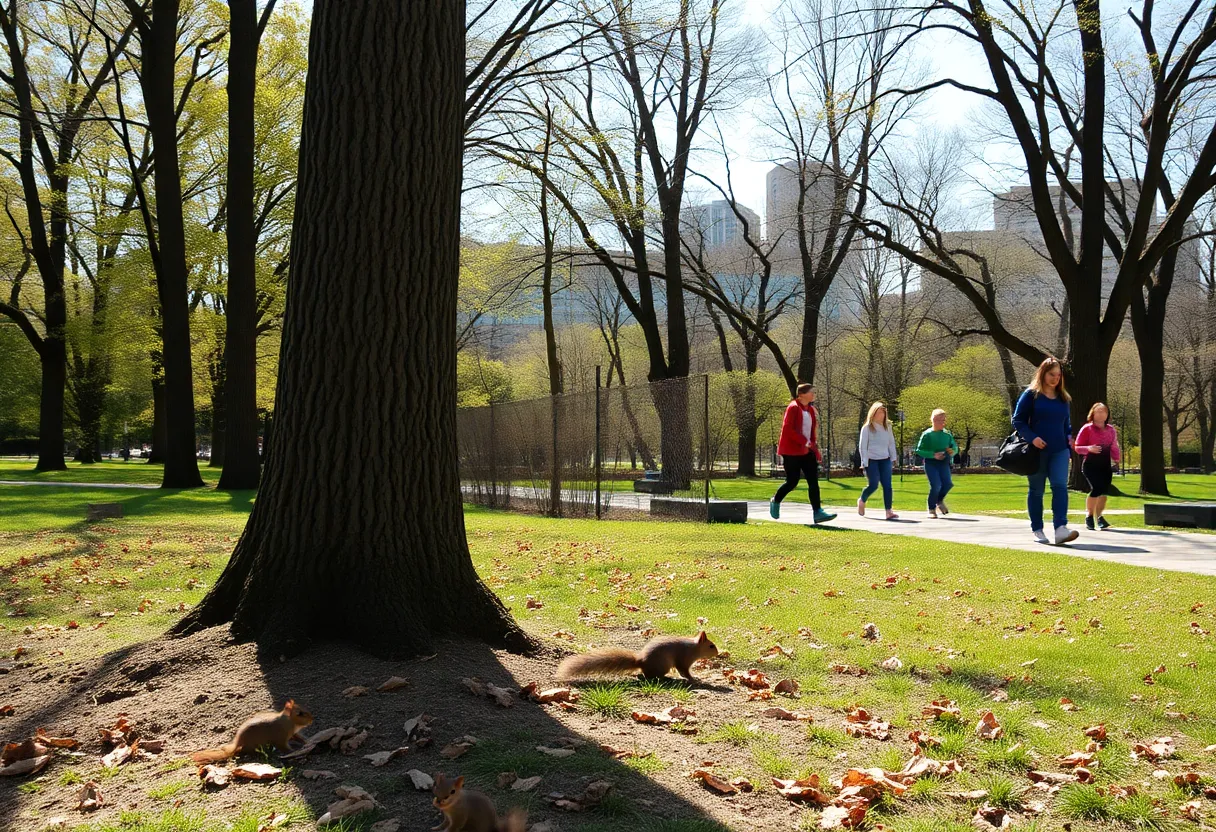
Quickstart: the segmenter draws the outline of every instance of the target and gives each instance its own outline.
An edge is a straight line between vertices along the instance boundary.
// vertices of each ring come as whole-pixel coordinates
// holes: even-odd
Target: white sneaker
[[[864,516],[865,514],[866,502],[859,498],[857,502],[857,511],[859,515]]]
[[[1033,535],[1036,542],[1043,544],[1048,544],[1050,541],[1042,529],[1033,530]]]
[[[1079,534],[1076,530],[1071,530],[1066,526],[1062,526],[1055,529],[1055,544],[1060,545],[1070,542],[1078,538]]]

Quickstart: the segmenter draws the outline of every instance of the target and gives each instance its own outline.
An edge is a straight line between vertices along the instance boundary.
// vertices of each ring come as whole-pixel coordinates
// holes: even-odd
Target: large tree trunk
[[[797,382],[802,383],[814,383],[816,368],[816,357],[821,308],[823,298],[822,293],[815,291],[810,281],[805,281],[805,291],[801,340],[801,349],[797,365]]]
[[[217,468],[224,467],[226,452],[226,443],[228,435],[226,409],[226,392],[224,358],[221,354],[212,361],[211,380],[212,384],[211,395],[211,450],[208,467]]]
[[[386,656],[430,652],[437,634],[460,633],[521,650],[535,646],[474,571],[465,538],[456,448],[455,332],[459,254],[464,84],[464,4],[441,0],[386,3],[369,0],[316,0],[313,9],[291,265],[276,402],[275,432],[258,500],[228,565],[205,600],[175,628],[181,634],[231,620],[234,636],[256,640],[272,654],[299,650],[312,638],[347,639]]]
[[[41,383],[39,425],[38,458],[35,471],[65,470],[66,466],[64,451],[64,406],[67,365],[66,348],[60,326],[58,337],[52,338],[49,333],[42,341],[40,352],[41,368]]]
[[[1106,400],[1111,346],[1104,343],[1092,330],[1092,321],[1099,320],[1100,298],[1097,287],[1087,286],[1083,290],[1090,309],[1078,304],[1076,297],[1070,300],[1068,352],[1064,360],[1066,371],[1066,387],[1071,397],[1070,416],[1073,438],[1084,424],[1090,407],[1096,402]],[[1081,468],[1074,455],[1069,482],[1070,490],[1088,490]]]
[[[1141,480],[1139,489],[1145,493],[1169,495],[1163,450],[1163,428],[1165,369],[1164,358],[1164,332],[1168,298],[1172,285],[1177,257],[1177,247],[1171,247],[1163,257],[1155,277],[1146,288],[1138,291],[1130,306],[1133,330],[1141,366],[1140,409]],[[1172,464],[1177,465],[1177,434],[1173,431],[1171,436]]]
[[[75,393],[74,397],[79,425],[80,441],[76,456],[77,461],[87,464],[101,462],[101,423],[104,411],[106,381],[96,359],[91,359],[84,362],[83,372],[74,385]],[[98,349],[98,345],[94,341],[93,348]]]
[[[154,369],[152,385],[153,418],[151,444],[149,455],[147,460],[148,464],[162,464],[164,460],[165,448],[167,444],[167,423],[165,413],[165,392],[163,376]]]
[[[177,144],[175,69],[177,49],[178,0],[153,0],[150,22],[141,28],[142,57],[140,79],[149,128],[155,149],[156,276],[162,325],[166,438],[162,488],[190,488],[203,486],[197,463],[186,258],[181,177]]]
[[[257,489],[261,472],[257,443],[258,419],[256,397],[256,284],[254,208],[254,104],[258,43],[256,0],[230,0],[230,43],[228,65],[228,130],[227,237],[228,265],[223,400],[224,429],[221,460],[217,463],[213,451],[211,465],[224,465],[218,487],[225,490]]]

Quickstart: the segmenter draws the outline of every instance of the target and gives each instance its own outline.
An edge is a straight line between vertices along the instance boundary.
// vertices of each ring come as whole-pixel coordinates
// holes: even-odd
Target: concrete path
[[[898,521],[884,521],[882,510],[870,508],[866,517],[858,516],[855,505],[849,508],[828,507],[839,516],[826,526],[893,535],[904,535],[949,542],[964,543],[1007,549],[1034,551],[1048,550],[1058,554],[1108,561],[1157,569],[1216,576],[1216,535],[1178,532],[1138,528],[1113,528],[1103,532],[1088,532],[1080,525],[1078,541],[1062,546],[1046,546],[1033,541],[1027,519],[953,514],[932,521],[922,512],[901,512]],[[767,501],[748,501],[748,522],[812,524],[812,511],[807,504],[783,503],[780,521],[771,520]]]

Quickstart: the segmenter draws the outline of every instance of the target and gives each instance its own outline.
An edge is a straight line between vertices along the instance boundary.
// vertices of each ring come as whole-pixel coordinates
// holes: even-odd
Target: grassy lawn
[[[88,464],[83,464],[69,461],[65,471],[34,472],[35,460],[24,458],[6,457],[0,459],[0,481],[25,481],[91,483],[113,483],[159,485],[163,475],[163,464],[151,464],[136,458],[126,463],[120,460]],[[208,468],[206,461],[199,461],[200,473],[205,483],[213,485],[218,481],[222,468]]]
[[[732,756],[732,769],[766,789],[770,775],[841,774],[846,767],[895,766],[909,754],[908,731],[925,728],[944,740],[930,755],[960,759],[965,771],[948,780],[923,780],[910,796],[881,803],[870,818],[897,832],[968,829],[977,804],[945,795],[983,788],[1016,806],[1028,783],[1026,768],[1061,771],[1055,757],[1085,748],[1082,728],[1104,721],[1110,737],[1093,768],[1096,784],[1023,797],[1047,803],[1047,814],[1018,828],[1037,830],[1171,828],[1189,794],[1129,755],[1133,742],[1174,736],[1178,756],[1159,765],[1174,775],[1191,766],[1216,774],[1216,696],[1216,627],[1216,578],[1167,573],[1045,553],[1015,552],[853,532],[785,526],[719,526],[554,520],[468,508],[466,520],[475,566],[530,631],[547,641],[556,630],[571,633],[576,646],[639,642],[638,629],[689,635],[704,625],[737,668],[764,667],[771,676],[798,678],[804,695],[795,707],[815,714],[811,726],[780,737],[754,721],[740,691],[707,692],[695,701],[704,716],[683,757],[655,758],[640,768],[676,777],[696,759]],[[199,599],[217,576],[242,527],[253,496],[210,491],[118,493],[97,488],[0,487],[1,646],[9,653],[38,633],[37,661],[55,664],[79,660],[157,636]],[[580,709],[602,716],[600,742],[612,742],[613,726],[629,726],[628,712],[657,694],[643,685],[623,684],[587,689]],[[1020,498],[1015,477],[960,476],[957,511],[992,510]],[[844,734],[843,711],[858,703],[892,724],[890,742],[858,740]],[[925,723],[920,709],[937,697],[955,700],[964,715],[960,723]],[[85,502],[124,502],[125,518],[93,525],[83,523]],[[591,815],[563,822],[562,829],[637,829],[636,821]],[[1005,740],[983,743],[973,731],[978,713],[990,708],[1005,728]],[[830,503],[847,504],[856,480],[824,485]],[[1144,801],[1117,800],[1094,787],[1136,785]],[[760,654],[777,642],[793,651],[794,659],[759,664]],[[1204,478],[1178,478],[1173,485],[1182,494],[1201,498]],[[816,814],[808,810],[775,828],[814,827]],[[746,492],[772,483],[738,481],[715,484]],[[882,637],[874,643],[859,636],[868,621],[877,625]],[[832,671],[838,663],[867,670],[860,678]],[[900,498],[914,506],[916,485],[908,477]],[[890,673],[877,665],[895,655],[904,666]],[[238,819],[233,815],[196,826],[208,830]],[[117,829],[162,829],[138,820]],[[1078,711],[1062,710],[1061,696],[1075,701]],[[995,687],[1008,693],[1008,701],[992,701]],[[525,608],[526,595],[542,602],[540,609]],[[668,696],[689,698],[678,686]]]

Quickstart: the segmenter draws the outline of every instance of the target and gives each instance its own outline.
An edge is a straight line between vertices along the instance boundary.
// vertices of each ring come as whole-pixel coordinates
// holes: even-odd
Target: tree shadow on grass
[[[125,647],[78,667],[41,665],[37,646],[30,664],[3,678],[16,714],[3,722],[4,739],[16,742],[45,727],[52,734],[74,731],[84,756],[74,758],[60,750],[48,768],[33,778],[5,778],[0,784],[0,815],[34,825],[36,816],[73,815],[78,778],[100,782],[107,805],[88,819],[100,825],[118,823],[124,810],[137,812],[151,822],[175,805],[155,796],[170,793],[183,802],[178,811],[205,816],[204,829],[220,828],[237,817],[291,803],[317,817],[336,799],[332,790],[341,783],[358,785],[373,793],[382,806],[344,829],[366,829],[377,819],[399,817],[403,830],[428,829],[440,820],[429,793],[416,791],[404,773],[411,769],[465,776],[468,785],[491,795],[500,813],[516,805],[528,810],[530,824],[550,819],[564,830],[654,830],[697,832],[726,829],[719,823],[739,818],[735,804],[706,794],[682,775],[682,762],[672,750],[681,739],[661,727],[638,725],[627,718],[606,720],[580,710],[568,713],[520,699],[509,708],[470,693],[460,682],[467,676],[515,689],[532,680],[549,687],[555,659],[516,657],[473,642],[441,642],[433,659],[382,661],[341,643],[318,644],[290,660],[260,655],[252,645],[232,643],[223,627],[178,640],[161,639]],[[280,707],[289,697],[311,710],[316,720],[303,733],[348,726],[369,731],[365,743],[348,755],[325,747],[289,762],[281,783],[235,783],[216,793],[199,792],[190,753],[228,741],[241,721],[255,711]],[[107,776],[101,771],[99,729],[112,727],[123,713],[147,736],[165,739],[165,750],[153,760],[129,763]],[[605,801],[576,814],[555,808],[546,797],[556,792],[576,799],[592,781],[607,779],[614,785]],[[431,745],[421,748],[404,733],[405,720],[424,714],[431,716]],[[533,791],[520,792],[497,783],[502,772],[543,778]],[[374,767],[363,755],[405,746],[411,749],[382,767]],[[458,759],[444,759],[439,751],[469,736],[477,742]],[[620,758],[599,748],[601,741],[630,754],[655,751],[654,764],[633,764],[647,757]],[[375,689],[392,675],[409,679],[409,686],[381,694]],[[302,776],[306,770],[334,772],[335,778],[312,780]],[[556,757],[540,749],[572,748],[575,753]],[[652,693],[651,701],[662,702],[666,683]],[[370,690],[362,695],[343,694],[356,685]],[[787,808],[775,797],[773,809]]]

